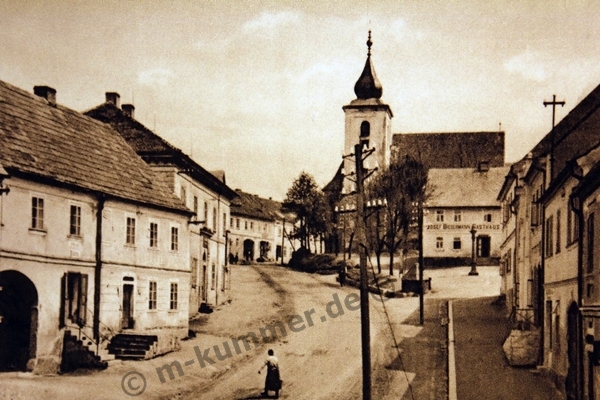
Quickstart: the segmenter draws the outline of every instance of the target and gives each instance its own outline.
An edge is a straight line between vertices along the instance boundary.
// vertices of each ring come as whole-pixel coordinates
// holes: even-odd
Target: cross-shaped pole
[[[544,107],[551,105],[552,107],[552,121],[551,140],[550,163],[550,179],[553,179],[554,160],[555,135],[554,131],[555,123],[555,109],[557,105],[564,106],[566,101],[556,101],[556,95],[553,95],[553,101],[543,101]]]
[[[565,101],[556,101],[556,95],[553,95],[553,100],[551,101],[544,101],[543,103],[545,107],[549,105],[552,105],[552,128],[556,127],[555,126],[555,111],[556,105],[564,106],[565,105]]]

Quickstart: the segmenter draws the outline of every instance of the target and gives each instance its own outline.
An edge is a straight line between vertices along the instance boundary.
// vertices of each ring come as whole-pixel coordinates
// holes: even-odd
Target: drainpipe
[[[97,224],[96,225],[95,261],[94,288],[94,305],[93,328],[94,339],[97,344],[97,351],[99,350],[100,338],[100,314],[101,286],[102,254],[102,230],[103,212],[105,204],[105,196],[99,193],[97,196],[98,201],[96,213]]]
[[[583,257],[584,251],[583,246],[584,224],[583,204],[581,197],[571,194],[570,199],[571,206],[577,215],[578,223],[578,252],[577,275],[577,302],[579,309],[582,307],[583,295]],[[577,339],[578,359],[578,363],[577,367],[578,371],[577,394],[583,398],[582,395],[584,384],[583,372],[584,370],[584,349],[581,342],[583,332],[581,332]],[[577,317],[579,321],[578,325],[583,328],[583,319],[579,310]],[[576,178],[580,179],[577,175]]]
[[[2,248],[2,243],[3,221],[3,213],[4,201],[2,195],[10,193],[10,188],[4,187],[3,180],[9,176],[5,169],[0,165],[0,252]],[[0,256],[0,263],[2,262],[2,258]]]

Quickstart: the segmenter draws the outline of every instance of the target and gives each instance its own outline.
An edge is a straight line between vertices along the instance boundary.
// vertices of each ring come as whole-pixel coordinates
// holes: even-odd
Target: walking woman
[[[264,391],[261,395],[269,398],[269,391],[275,391],[275,398],[279,398],[279,391],[281,388],[282,382],[280,378],[280,374],[279,370],[278,359],[274,356],[274,352],[272,349],[268,349],[268,357],[258,372],[260,374],[263,368],[267,366],[267,373],[265,381],[265,387]]]

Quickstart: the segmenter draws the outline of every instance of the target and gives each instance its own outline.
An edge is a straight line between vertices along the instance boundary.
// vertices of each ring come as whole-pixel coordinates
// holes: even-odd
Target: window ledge
[[[66,236],[68,239],[73,240],[83,241],[83,236],[81,235],[70,234]]]
[[[38,235],[45,235],[47,234],[47,230],[45,229],[31,228],[30,226],[29,231],[30,233]]]

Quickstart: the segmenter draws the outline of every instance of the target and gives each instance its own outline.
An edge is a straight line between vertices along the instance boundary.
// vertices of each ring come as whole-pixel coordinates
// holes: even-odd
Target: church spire
[[[368,39],[366,43],[368,48],[367,59],[362,73],[355,85],[354,91],[358,99],[368,99],[372,98],[379,99],[382,95],[382,86],[377,77],[371,60],[371,48],[373,43],[371,39],[371,32],[369,29]]]

